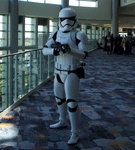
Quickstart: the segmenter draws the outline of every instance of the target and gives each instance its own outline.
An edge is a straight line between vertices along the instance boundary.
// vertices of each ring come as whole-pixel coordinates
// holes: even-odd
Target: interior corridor
[[[70,149],[81,150],[135,150],[135,55],[130,55],[126,56],[113,54],[114,55],[107,55],[107,53],[101,49],[100,50],[96,50],[90,53],[86,60],[85,74],[86,78],[81,80],[80,81],[79,106],[81,111],[80,128],[80,139],[78,144],[70,147],[67,143],[70,137],[70,123],[68,119],[68,128],[61,129],[49,129],[49,125],[58,121],[59,116],[53,92],[53,79],[48,82],[25,100],[17,107],[0,120],[1,123],[0,128],[0,149],[3,150],[59,150],[66,150]],[[132,49],[133,53],[135,54],[135,49]]]

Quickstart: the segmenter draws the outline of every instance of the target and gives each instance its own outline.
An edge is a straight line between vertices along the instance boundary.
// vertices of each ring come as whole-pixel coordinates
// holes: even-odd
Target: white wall
[[[134,3],[130,5],[125,5],[124,7],[120,7],[119,14],[119,26],[122,27],[131,28],[135,28],[135,3]]]
[[[9,0],[0,0],[0,14],[8,14],[9,12]]]
[[[135,4],[131,4],[133,5],[129,5],[124,7],[120,7],[119,13],[121,14],[119,15],[129,15],[127,14],[131,15],[135,15]]]
[[[80,19],[84,19],[97,20],[111,20],[111,6],[112,6],[111,4],[111,0],[99,0],[98,2],[98,6],[97,8],[89,7],[72,7],[76,10],[78,18]]]
[[[28,2],[21,2],[20,0],[19,5],[19,15],[26,16],[30,16],[41,17],[48,18],[46,17],[51,17],[58,18],[58,14],[60,10],[60,5],[44,4],[40,3]]]
[[[123,15],[122,17],[122,14],[119,18],[119,26],[123,27],[134,28],[135,28],[135,16],[133,16]]]
[[[129,5],[135,3],[135,0],[122,0],[120,1],[121,3],[120,2],[121,7]]]

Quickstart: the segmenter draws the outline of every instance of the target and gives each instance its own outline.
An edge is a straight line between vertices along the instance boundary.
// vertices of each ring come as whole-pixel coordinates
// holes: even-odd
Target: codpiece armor
[[[52,55],[56,56],[55,65],[55,72],[54,89],[54,93],[55,95],[58,108],[60,117],[59,118],[59,122],[50,126],[50,128],[57,128],[66,127],[67,125],[67,117],[66,119],[67,111],[67,107],[68,105],[68,110],[71,126],[71,137],[69,141],[68,140],[68,144],[75,144],[78,142],[79,138],[79,119],[80,113],[78,105],[79,82],[79,78],[84,78],[84,69],[83,69],[81,60],[85,59],[87,55],[87,51],[86,47],[87,41],[87,35],[80,31],[77,31],[76,29],[78,25],[78,21],[76,17],[76,13],[73,9],[69,8],[65,8],[60,11],[59,16],[59,24],[60,30],[52,32],[49,37],[47,42],[44,47],[42,51],[43,55]]]

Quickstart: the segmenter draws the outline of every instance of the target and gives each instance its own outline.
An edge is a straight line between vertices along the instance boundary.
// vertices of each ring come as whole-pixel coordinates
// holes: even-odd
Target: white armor
[[[59,14],[59,25],[60,29],[62,32],[69,31],[76,29],[78,25],[78,21],[76,15],[76,13],[73,9],[69,8],[65,8],[61,10]]]
[[[81,72],[80,67],[82,69],[80,61],[86,57],[86,52],[87,36],[82,32],[75,30],[78,24],[78,22],[76,18],[76,14],[74,10],[70,8],[65,8],[60,11],[59,15],[60,21],[59,26],[60,24],[60,29],[59,31],[55,31],[50,34],[49,38],[42,51],[44,55],[56,55],[55,68],[55,69],[54,92],[58,106],[59,114],[60,114],[59,121],[59,122],[53,125],[50,125],[50,128],[55,128],[66,127],[67,125],[66,114],[67,116],[67,107],[68,105],[68,110],[71,126],[71,137],[69,141],[68,140],[68,144],[75,144],[78,142],[79,138],[79,112],[78,104],[79,82],[79,78],[81,78]],[[59,48],[51,48],[53,43],[54,45],[55,43],[64,44],[68,45],[68,48],[65,48],[66,52],[64,51],[59,51]]]

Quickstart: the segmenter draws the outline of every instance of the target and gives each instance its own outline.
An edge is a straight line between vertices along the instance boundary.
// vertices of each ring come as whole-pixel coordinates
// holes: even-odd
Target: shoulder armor
[[[51,32],[51,34],[49,36],[48,40],[52,38],[53,38],[54,42],[56,40],[56,36],[58,31],[55,31]]]
[[[79,40],[81,40],[79,41],[85,44],[87,44],[87,36],[84,32],[80,31],[78,32],[77,33],[76,38]]]
[[[55,43],[57,35],[57,32],[59,31],[53,31],[49,36],[48,40],[47,41],[47,42],[44,47],[46,47],[50,48],[51,46],[51,44]]]
[[[78,31],[76,30],[74,30],[70,32],[71,34],[71,39],[76,46],[77,43],[77,46],[80,41],[78,43],[77,39],[78,40],[76,36],[76,35]]]

